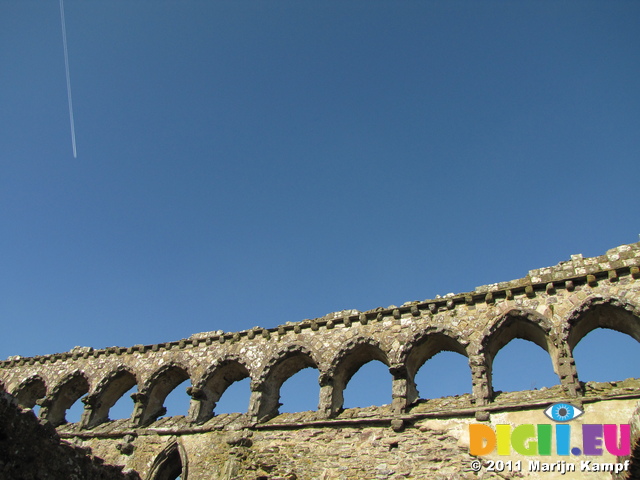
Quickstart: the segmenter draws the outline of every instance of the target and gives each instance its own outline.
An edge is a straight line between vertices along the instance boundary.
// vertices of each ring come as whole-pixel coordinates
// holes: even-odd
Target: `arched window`
[[[181,384],[190,378],[185,368],[175,365],[169,364],[160,368],[157,372],[153,374],[144,390],[148,397],[148,402],[141,420],[141,425],[146,425],[165,415],[169,410],[165,405],[165,401],[170,393],[175,390]],[[179,397],[178,402],[182,396],[188,406],[189,398],[185,389],[178,389],[176,393]],[[188,413],[188,407],[177,411],[173,408],[175,403],[173,401],[170,406],[173,414],[179,413],[185,415]]]
[[[280,389],[280,397],[281,407],[279,408],[280,412],[294,412],[313,411],[317,410],[319,395],[318,370],[314,368],[304,368],[285,380]]]
[[[198,385],[201,390],[199,410],[195,421],[203,422],[210,418],[216,413],[244,413],[248,410],[248,406],[250,394],[249,389],[249,372],[246,366],[237,358],[225,358],[210,367]]]
[[[606,328],[596,328],[584,336],[574,348],[573,353],[579,378],[582,382],[594,381],[599,382],[617,381],[640,376],[640,344],[632,337],[623,333]]]
[[[551,328],[547,319],[536,312],[525,310],[513,310],[500,318],[492,325],[490,334],[482,340],[485,352],[486,360],[489,367],[488,378],[493,391],[502,390],[506,391],[523,390],[528,390],[555,385],[559,383],[559,378],[553,364],[553,359],[556,354],[555,347],[548,333]],[[499,356],[498,365],[494,360]]]
[[[472,383],[471,374],[467,357],[456,352],[448,351],[440,351],[424,363],[419,369],[414,380],[420,393],[420,398],[429,399],[449,396],[460,395],[471,392]]]
[[[632,305],[624,303],[616,299],[593,298],[581,306],[569,319],[570,330],[567,340],[569,346],[572,350],[580,341],[583,337],[596,328],[606,328],[627,334],[639,342],[640,342],[640,319],[638,315],[638,309]]]
[[[317,369],[316,363],[309,352],[302,348],[291,345],[285,352],[280,352],[270,365],[267,366],[261,376],[262,390],[262,394],[258,411],[258,419],[262,421],[274,417],[280,413],[279,409],[281,396],[281,388],[284,382],[297,373],[304,369],[311,367]]]
[[[334,361],[331,369],[333,373],[333,387],[331,409],[334,414],[339,412],[342,408],[360,405],[370,406],[374,403],[380,405],[391,403],[392,377],[388,370],[389,362],[386,355],[374,341],[366,339],[358,339],[348,344]],[[344,401],[345,390],[349,384],[351,388],[349,392],[348,403]],[[358,371],[358,379],[350,382]],[[351,391],[355,392],[356,398],[351,399]],[[364,364],[372,364],[362,370]]]
[[[549,388],[559,383],[559,378],[553,370],[553,365],[548,352],[532,342],[519,338],[512,340],[497,353],[493,361],[492,382],[494,391],[515,391],[539,389],[543,387]]]
[[[466,351],[463,345],[458,342],[452,334],[437,332],[424,332],[408,344],[409,349],[405,361],[408,378],[414,382],[421,398],[435,398],[471,392],[472,379]],[[409,401],[415,401],[411,397]]]
[[[116,418],[127,418],[131,416],[133,406],[130,395],[136,388],[136,379],[133,373],[125,367],[122,366],[117,369],[107,374],[105,378],[100,382],[89,400],[92,406],[91,415],[87,426],[92,427],[109,420],[109,417]]]
[[[390,404],[392,400],[391,394],[392,390],[392,378],[387,367],[382,361],[376,360],[371,360],[360,366],[347,382],[343,394],[344,399],[343,408],[357,408],[373,406],[380,406]]]
[[[190,398],[186,391],[188,385],[188,379],[185,379],[179,383],[169,392],[164,401],[164,407],[167,411],[160,417],[168,417],[181,415],[186,416],[188,412],[190,403]]]
[[[244,413],[248,412],[250,393],[250,377],[246,377],[233,383],[226,388],[216,405],[215,410],[215,414]]]
[[[594,297],[589,299],[568,318],[569,330],[567,342],[573,354],[579,379],[583,382],[592,381],[613,381],[638,376],[637,363],[640,358],[640,322],[639,309],[634,305],[615,298]]]
[[[40,407],[35,403],[46,395],[46,386],[44,381],[38,374],[22,382],[13,393],[13,395],[16,399],[19,405],[24,408],[32,408],[36,414]]]
[[[52,400],[47,415],[47,419],[55,426],[66,423],[67,422],[66,415],[67,411],[77,402],[76,410],[74,416],[69,419],[75,421],[79,421],[79,413],[83,411],[83,406],[79,399],[89,391],[89,385],[87,380],[82,373],[74,373],[64,378],[59,385],[54,390],[52,394]]]
[[[137,386],[133,385],[130,389],[125,392],[120,396],[109,410],[109,418],[112,420],[125,419],[129,419],[132,414],[134,405],[132,400],[131,395],[137,391]]]
[[[169,446],[164,449],[155,459],[151,467],[149,477],[150,480],[187,480],[187,460],[186,455],[177,442],[172,442]]]

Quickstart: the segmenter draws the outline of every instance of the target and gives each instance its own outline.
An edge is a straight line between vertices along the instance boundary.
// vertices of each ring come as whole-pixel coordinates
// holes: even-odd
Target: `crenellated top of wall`
[[[585,258],[580,254],[571,255],[571,260],[563,261],[554,266],[530,270],[526,277],[515,280],[477,287],[474,292],[483,292],[504,290],[525,287],[529,285],[536,286],[564,280],[572,280],[576,282],[587,282],[587,275],[594,275],[601,279],[604,275],[613,277],[617,273],[625,272],[629,270],[637,275],[640,262],[640,242],[631,244],[623,245],[608,250],[604,255]]]
[[[221,330],[196,333],[187,338],[158,344],[138,345],[127,347],[114,346],[101,349],[77,346],[67,352],[49,354],[32,357],[11,356],[0,362],[0,368],[16,365],[54,363],[59,360],[130,354],[136,352],[171,350],[177,348],[181,349],[191,345],[233,342],[258,338],[270,339],[272,335],[282,335],[288,332],[298,333],[305,329],[318,330],[321,326],[330,329],[339,323],[348,327],[355,323],[366,324],[372,321],[379,321],[388,317],[399,318],[408,312],[417,317],[425,310],[432,314],[451,310],[460,304],[473,305],[480,303],[492,303],[501,298],[509,299],[522,292],[529,296],[533,296],[539,291],[548,291],[560,289],[572,290],[576,285],[590,284],[604,278],[615,280],[618,276],[630,274],[634,279],[640,277],[640,242],[620,246],[610,249],[602,256],[583,258],[582,254],[571,255],[571,259],[552,266],[532,270],[523,278],[476,287],[474,291],[447,295],[433,299],[407,302],[400,306],[379,307],[362,312],[352,309],[329,313],[322,317],[287,323],[271,328],[255,327],[251,329],[237,332],[225,332]]]

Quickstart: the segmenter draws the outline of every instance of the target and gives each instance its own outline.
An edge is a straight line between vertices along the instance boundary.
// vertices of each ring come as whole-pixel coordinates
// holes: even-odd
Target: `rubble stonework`
[[[12,357],[0,364],[0,381],[24,409],[40,405],[40,418],[57,427],[63,438],[88,446],[109,462],[134,469],[145,478],[168,478],[157,473],[173,464],[182,469],[182,479],[221,478],[439,478],[479,478],[469,470],[463,437],[431,431],[427,422],[450,418],[485,421],[498,412],[537,409],[561,399],[578,402],[638,401],[640,390],[634,380],[597,387],[581,384],[572,352],[577,343],[594,328],[604,327],[627,333],[640,342],[640,244],[622,245],[599,257],[585,258],[578,254],[556,266],[534,270],[521,279],[479,287],[472,292],[366,311],[346,310],[312,320],[238,332],[207,332],[164,344],[96,349],[78,346],[69,352],[28,358]],[[516,337],[532,341],[548,352],[560,384],[552,389],[495,394],[492,384],[492,362],[499,350]],[[414,380],[419,367],[443,349],[468,357],[471,394],[445,399],[421,400]],[[391,406],[343,411],[343,392],[354,372],[373,359],[387,364],[391,377]],[[279,415],[280,387],[291,376],[306,367],[317,368],[320,388],[317,412]],[[216,403],[230,384],[248,377],[252,381],[248,412],[234,415],[215,415]],[[163,418],[165,397],[184,380],[189,380],[190,407],[186,417]],[[122,395],[137,384],[131,419],[108,421],[109,410]],[[65,425],[65,411],[81,396],[85,406],[80,423]]]
[[[140,480],[136,472],[122,472],[123,468],[103,464],[102,460],[91,455],[90,449],[79,447],[61,440],[57,432],[51,425],[40,425],[32,412],[19,409],[10,395],[0,389],[0,478],[7,480],[19,479],[26,480]]]

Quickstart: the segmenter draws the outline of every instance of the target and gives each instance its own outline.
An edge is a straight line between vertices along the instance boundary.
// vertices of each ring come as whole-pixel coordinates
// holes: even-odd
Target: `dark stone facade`
[[[0,478],[4,480],[133,480],[141,478],[134,472],[123,473],[122,467],[107,465],[100,459],[91,455],[89,449],[78,447],[61,439],[53,426],[46,422],[40,423],[32,411],[21,409],[10,395],[0,388]]]

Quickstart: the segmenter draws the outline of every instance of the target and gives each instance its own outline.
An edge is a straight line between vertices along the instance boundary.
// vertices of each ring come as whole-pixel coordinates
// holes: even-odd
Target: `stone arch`
[[[109,420],[109,412],[112,406],[129,390],[137,383],[136,377],[132,370],[124,365],[120,365],[115,369],[108,373],[98,384],[92,393],[83,399],[86,406],[83,416],[83,427],[90,428]]]
[[[232,383],[242,380],[250,376],[250,372],[248,366],[236,355],[229,355],[215,362],[208,368],[198,382],[192,387],[187,390],[192,399],[192,406],[190,409],[189,418],[198,423],[202,423],[215,415],[214,409],[217,403],[223,394]]]
[[[310,367],[318,369],[318,364],[312,352],[305,347],[297,344],[291,344],[277,352],[266,364],[258,376],[252,383],[252,399],[250,409],[251,414],[262,422],[279,414],[280,401],[280,390],[283,383],[289,378],[301,370]]]
[[[65,416],[68,409],[81,397],[89,391],[89,382],[83,372],[76,370],[62,378],[52,390],[49,396],[44,399],[41,403],[42,407],[40,412],[40,416],[48,420],[55,426],[67,423]]]
[[[179,384],[190,378],[187,368],[176,362],[169,362],[154,372],[144,384],[139,393],[133,394],[135,404],[133,418],[134,424],[142,426],[148,425],[166,413],[166,409],[164,406],[164,401],[169,393],[175,389]]]
[[[326,372],[322,372],[320,380],[321,385],[330,385],[331,389],[321,399],[321,409],[330,416],[336,415],[343,409],[344,397],[344,391],[350,379],[363,365],[373,360],[377,360],[390,367],[390,363],[388,359],[388,353],[382,349],[379,342],[371,338],[365,337],[357,337],[347,342],[337,353]],[[391,371],[395,379],[397,372]]]
[[[486,378],[489,396],[493,396],[492,374],[493,362],[499,350],[517,337],[534,343],[546,351],[550,355],[555,374],[559,375],[561,383],[562,378],[559,366],[561,356],[558,349],[558,341],[552,330],[553,324],[548,318],[535,311],[522,308],[515,308],[506,312],[497,318],[489,328],[481,340],[481,353],[486,369]]]
[[[147,476],[147,480],[174,480],[177,478],[184,480],[188,480],[188,457],[182,443],[173,436],[168,444],[158,455],[154,460]]]
[[[436,328],[430,328],[416,333],[403,346],[398,357],[397,370],[405,369],[406,383],[406,404],[409,405],[418,400],[419,394],[415,381],[415,376],[420,368],[430,359],[437,354],[443,351],[449,351],[458,353],[468,358],[469,356],[466,345],[461,342],[460,335],[448,329]],[[469,371],[469,380],[471,383],[471,371]]]
[[[594,296],[587,299],[570,313],[567,319],[563,333],[571,352],[583,337],[596,328],[608,328],[629,335],[640,343],[640,308],[633,303],[613,297]]]
[[[569,357],[573,360],[573,351],[577,344],[590,332],[598,328],[604,328],[616,331],[630,336],[640,343],[640,308],[632,302],[609,296],[594,295],[588,298],[569,314],[562,330],[563,342],[566,346]],[[576,371],[576,383],[579,376]],[[573,368],[576,370],[574,362]]]
[[[35,374],[25,379],[13,390],[12,394],[20,406],[24,408],[34,408],[38,400],[45,397],[47,392],[45,380],[39,375]]]

